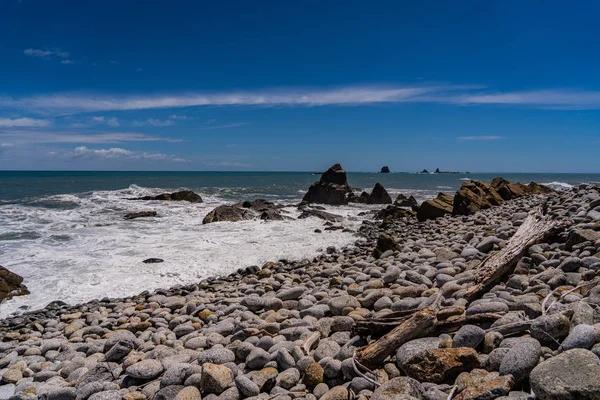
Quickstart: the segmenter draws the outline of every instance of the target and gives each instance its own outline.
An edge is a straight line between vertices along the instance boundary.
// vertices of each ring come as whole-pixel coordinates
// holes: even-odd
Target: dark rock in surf
[[[303,219],[311,217],[315,217],[331,222],[343,222],[343,217],[338,215],[319,210],[309,209],[305,209],[302,213],[297,219]]]
[[[429,174],[430,172],[426,169],[425,169],[420,172],[423,174]]]
[[[6,299],[9,299],[15,296],[24,295],[30,294],[25,285],[22,284],[23,278],[1,266],[0,267],[0,302]]]
[[[160,263],[164,262],[164,260],[159,258],[150,258],[143,260],[143,263],[148,264]]]
[[[138,212],[126,214],[124,217],[125,220],[130,220],[139,218],[156,217],[158,212],[154,211],[144,211],[142,212]]]
[[[346,173],[342,168],[340,164],[335,164],[324,173],[319,181],[312,184],[303,199],[303,203],[318,203],[336,205],[344,205],[348,204],[348,197],[353,193],[347,181]]]
[[[391,204],[392,200],[390,196],[384,187],[379,183],[377,182],[368,198],[367,203],[370,204]]]
[[[380,173],[389,173],[391,172],[388,166],[384,166],[383,168],[382,166]]]
[[[283,206],[261,199],[251,201],[246,201],[230,205],[226,205],[218,206],[207,214],[203,220],[203,224],[226,221],[234,222],[259,218],[263,220],[277,220],[290,219],[283,215],[279,211]]]
[[[130,198],[127,200],[144,200],[167,201],[186,201],[194,203],[199,203],[203,201],[200,195],[188,190],[171,193],[165,193],[155,196],[146,196],[135,198]]]

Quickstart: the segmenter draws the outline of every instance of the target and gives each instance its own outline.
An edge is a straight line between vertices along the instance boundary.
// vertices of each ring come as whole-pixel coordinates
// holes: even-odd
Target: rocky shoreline
[[[600,214],[600,188],[583,185],[570,191],[539,193],[498,202],[494,207],[477,209],[465,216],[446,213],[438,219],[419,222],[409,200],[378,220],[366,220],[359,232],[364,239],[345,249],[328,248],[324,254],[311,260],[279,261],[246,268],[228,276],[119,299],[104,299],[73,306],[56,302],[43,309],[0,321],[0,399],[80,399],[84,400],[185,399],[320,399],[324,400],[369,399],[425,400],[470,399],[600,399],[600,315],[596,309],[600,302]],[[474,284],[477,268],[489,255],[502,250],[532,211],[542,204],[551,216],[572,224],[549,241],[531,246],[512,271],[480,298],[468,302],[465,295]],[[364,346],[378,342],[379,332],[357,329],[365,323],[404,313],[431,308],[437,301],[443,307],[437,318],[450,324],[469,317],[469,322],[443,332],[417,332],[415,338],[390,349],[390,356],[367,370],[356,363],[356,353]]]

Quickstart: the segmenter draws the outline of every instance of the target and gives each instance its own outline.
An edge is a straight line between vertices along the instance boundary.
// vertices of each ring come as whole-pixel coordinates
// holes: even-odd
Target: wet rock
[[[192,191],[185,190],[171,193],[165,193],[155,196],[146,196],[135,198],[131,198],[127,200],[144,200],[167,201],[186,201],[194,203],[202,203],[202,198],[197,194]]]
[[[143,218],[156,217],[158,212],[154,211],[143,211],[141,212],[137,212],[126,214],[123,218],[126,220],[130,220],[134,219]]]
[[[22,284],[23,278],[1,266],[0,267],[0,302],[6,299],[9,299],[14,296],[25,295],[29,294],[29,292],[26,287],[26,286]]]

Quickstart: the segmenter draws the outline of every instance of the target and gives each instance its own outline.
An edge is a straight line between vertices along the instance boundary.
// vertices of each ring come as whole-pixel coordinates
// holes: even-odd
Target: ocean
[[[202,225],[203,216],[218,205],[259,198],[289,205],[298,203],[308,188],[320,176],[305,172],[109,172],[0,171],[0,264],[23,277],[31,295],[18,297],[0,304],[0,318],[15,312],[40,308],[57,299],[73,305],[98,298],[129,296],[148,290],[195,282],[209,276],[228,274],[240,268],[280,259],[312,258],[329,246],[351,245],[359,238],[350,232],[328,231],[318,234],[313,230],[323,227],[323,221],[311,218],[302,220],[225,222]],[[499,175],[513,182],[536,181],[562,190],[581,183],[600,183],[600,174],[474,174],[348,173],[348,181],[352,187],[370,190],[378,182],[382,183],[394,198],[399,193],[414,195],[420,202],[433,197],[440,191],[455,192],[466,179],[490,180]],[[202,195],[204,203],[131,201],[125,198],[170,192],[186,188]],[[357,230],[362,221],[360,213],[375,206],[351,205],[340,207],[327,206],[328,211],[345,216],[344,227]],[[127,221],[122,218],[128,212],[156,210],[159,217]],[[151,257],[163,258],[165,263],[144,265],[143,260]],[[299,214],[294,207],[286,208],[291,217]]]

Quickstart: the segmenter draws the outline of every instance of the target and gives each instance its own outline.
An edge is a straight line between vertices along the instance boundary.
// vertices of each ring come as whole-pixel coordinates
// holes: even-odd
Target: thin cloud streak
[[[30,118],[18,118],[14,119],[6,118],[0,118],[0,127],[43,127],[51,125],[51,120],[36,119]]]
[[[500,140],[504,138],[501,136],[462,136],[457,138],[460,141],[487,141]]]
[[[452,91],[477,88],[473,86],[428,86],[425,87],[352,87],[324,90],[282,90],[204,94],[189,94],[154,96],[138,96],[124,97],[100,95],[62,94],[33,96],[19,99],[9,98],[0,98],[0,106],[24,109],[40,113],[63,114],[89,112],[176,108],[199,106],[311,106],[344,105],[409,102],[421,102],[435,94],[439,96]]]
[[[211,130],[226,129],[239,127],[249,125],[249,123],[241,122],[243,123],[233,123],[206,127],[196,128],[199,130]]]
[[[141,133],[119,132],[88,133],[50,132],[30,131],[0,131],[0,138],[3,142],[18,143],[74,143],[97,144],[111,143],[134,142],[153,142],[157,141],[172,142],[182,142],[183,140],[179,139],[151,136]]]
[[[137,95],[125,96],[98,94],[64,93],[33,96],[20,98],[0,97],[0,107],[12,108],[41,114],[60,115],[94,112],[159,109],[172,109],[188,107],[217,106],[277,106],[306,107],[380,104],[385,103],[433,103],[469,106],[482,105],[498,105],[544,109],[562,109],[566,110],[589,109],[600,109],[600,92],[580,90],[565,90],[553,89],[513,92],[499,92],[489,93],[484,86],[468,85],[436,86],[386,86],[358,86],[329,89],[288,89],[253,91],[179,94],[171,94],[152,96]],[[155,126],[162,121],[154,120]],[[151,124],[149,120],[141,122]]]

